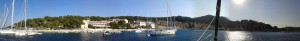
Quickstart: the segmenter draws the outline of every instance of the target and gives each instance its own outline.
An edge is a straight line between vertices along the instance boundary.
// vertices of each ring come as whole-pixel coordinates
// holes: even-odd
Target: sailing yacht
[[[172,25],[173,23],[173,27],[169,27],[169,20],[168,22],[169,18],[167,17],[166,25],[166,27],[164,27],[161,29],[156,29],[149,32],[151,33],[146,35],[148,36],[155,35],[172,35],[176,34],[177,29],[175,28],[174,23],[173,21]],[[168,0],[167,1],[167,15],[168,17],[168,14],[172,14],[169,12],[169,7]]]
[[[1,30],[0,33],[3,34],[12,34],[24,36],[25,35],[33,35],[40,34],[42,33],[33,32],[32,30],[30,31],[29,32],[26,26],[26,0],[24,0],[25,4],[24,5],[25,8],[24,9],[25,23],[25,26],[26,30],[13,30],[14,24],[13,20],[14,22],[13,18],[14,20],[14,4],[15,0],[12,0],[12,8],[11,6],[12,10],[11,15],[12,13],[11,20],[11,25],[10,29],[6,30]],[[5,10],[5,13],[3,14],[6,14],[4,20],[1,25],[1,27],[4,27],[5,23],[7,19],[8,13],[9,10]]]
[[[12,0],[12,13],[10,14],[12,14],[11,18],[12,16],[11,21],[11,26],[9,30],[1,30],[0,33],[7,34],[13,34],[17,32],[13,31],[13,24],[14,26],[13,22],[14,24],[13,20],[14,10],[14,4],[15,0]],[[6,20],[7,19],[7,15],[9,14],[7,14],[6,15],[5,20]],[[3,26],[3,25],[6,21],[3,21],[2,28]],[[7,13],[7,10],[6,11],[6,12]]]
[[[14,34],[16,32],[12,30],[1,30],[0,33],[7,34]]]
[[[151,30],[149,35],[148,33],[147,36],[160,35],[172,35],[176,34],[177,29],[176,29],[172,27],[166,27],[163,29],[156,29],[152,31]]]
[[[32,35],[43,34],[41,33],[35,32],[31,29],[29,30],[24,30],[26,31],[20,30],[15,32],[15,35],[21,36],[30,35],[31,36]]]
[[[22,30],[16,31],[15,35],[23,36],[26,35],[32,35],[41,34],[43,33],[34,32],[33,29],[28,29],[26,25],[26,8],[27,0],[24,0],[24,14],[25,22],[25,26],[24,26],[26,30],[24,31]]]

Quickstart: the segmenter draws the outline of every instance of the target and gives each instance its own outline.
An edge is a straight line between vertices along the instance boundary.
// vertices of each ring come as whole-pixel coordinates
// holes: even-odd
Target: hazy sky
[[[127,16],[127,15],[132,16],[137,16],[156,17],[160,17],[167,16],[166,11],[166,0],[28,0],[27,10],[28,12],[27,14],[28,18],[35,18],[47,16],[56,16],[71,15],[92,16]],[[227,17],[231,20],[236,21],[236,20],[249,19],[255,20],[276,26],[282,27],[287,26],[299,26],[300,28],[300,18],[298,18],[300,11],[299,13],[300,8],[296,8],[300,6],[300,0],[222,0],[221,16],[223,16]],[[210,14],[210,15],[214,15],[215,13],[216,0],[169,0],[170,8],[173,16],[181,15],[182,16],[197,17]],[[20,20],[21,16],[20,16],[24,5],[23,4],[24,0],[16,0],[15,15],[15,19],[16,21]],[[0,0],[0,12],[1,16],[0,17],[3,17],[3,11],[5,3],[8,7],[11,7],[11,0]]]

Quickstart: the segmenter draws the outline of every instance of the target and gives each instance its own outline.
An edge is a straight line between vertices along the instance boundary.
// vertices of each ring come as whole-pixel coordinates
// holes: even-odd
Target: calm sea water
[[[178,30],[176,34],[177,35],[159,36],[147,36],[143,33],[127,32],[118,33],[114,33],[107,37],[102,37],[102,35],[100,32],[92,33],[55,33],[43,33],[42,35],[28,36],[17,36],[10,34],[1,34],[0,37],[0,41],[196,41],[204,31],[200,30]],[[220,31],[219,37],[217,38],[221,39],[218,41],[300,41],[300,32],[255,32],[237,31]],[[213,35],[213,31],[211,30],[212,31],[207,31],[200,40],[205,41],[209,41],[211,40]]]

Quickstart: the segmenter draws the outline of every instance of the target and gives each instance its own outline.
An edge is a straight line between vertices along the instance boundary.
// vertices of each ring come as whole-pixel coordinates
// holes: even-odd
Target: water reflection
[[[226,36],[225,37],[229,39],[225,39],[225,41],[250,41],[253,40],[253,38],[250,32],[246,32],[246,31],[226,31]],[[226,37],[227,36],[227,37]]]
[[[0,34],[0,41],[14,41],[27,40],[31,40],[36,36],[20,36],[13,34]]]
[[[81,39],[81,41],[88,41],[90,38],[88,34],[89,33],[80,33]]]
[[[80,34],[81,38],[80,36],[81,41],[108,41],[107,38],[109,37],[102,37],[102,33],[101,32],[93,33],[84,32],[80,32]]]
[[[146,36],[146,34],[140,33],[131,32],[113,33],[110,36],[106,37],[102,37],[102,34],[104,34],[100,32],[90,33],[83,32],[79,33],[43,33],[42,35],[26,36],[16,36],[13,34],[0,34],[0,41],[196,41],[200,36],[203,32],[203,31],[185,30],[180,30],[176,32],[176,35],[164,36]],[[238,31],[220,31],[220,35],[218,35],[219,39],[219,41],[300,41],[300,32],[288,32],[290,33],[284,32],[256,32]],[[212,33],[215,31],[211,30],[206,33],[201,40],[204,41],[208,41],[212,40],[213,36],[214,35],[210,33]]]

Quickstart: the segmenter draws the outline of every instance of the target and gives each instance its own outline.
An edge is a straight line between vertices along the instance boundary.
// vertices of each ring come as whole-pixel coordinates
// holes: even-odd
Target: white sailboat
[[[26,0],[24,0],[24,4],[25,2],[24,7],[24,14],[25,18],[24,16],[25,20],[25,26],[26,30],[13,30],[14,24],[14,8],[15,0],[12,0],[12,3],[11,7],[12,5],[11,9],[12,7],[11,12],[11,25],[10,29],[6,30],[3,29],[1,30],[0,31],[1,34],[13,34],[22,36],[26,35],[30,35],[43,34],[41,33],[35,32],[31,30],[29,31],[26,25]],[[9,14],[8,13],[10,10],[6,8],[6,4],[4,8],[5,8],[3,15],[4,13],[5,17],[4,15],[4,21],[1,22],[1,26],[2,28],[5,27],[5,24],[7,20]]]
[[[1,30],[0,33],[5,34],[14,34],[16,32],[12,30]]]
[[[43,34],[41,33],[35,32],[32,30],[24,30],[26,31],[22,30],[18,30],[20,31],[16,31],[15,35],[21,36],[32,35]]]
[[[1,26],[2,28],[5,27],[5,24],[7,20],[9,10],[7,9],[5,9],[3,14],[5,15],[3,21],[1,22]],[[16,33],[14,31],[10,30],[6,30],[2,29],[1,31],[0,29],[0,33],[6,33],[11,34]],[[6,4],[5,7],[3,8],[6,8]]]
[[[176,34],[177,29],[174,27],[174,23],[172,23],[173,25],[173,27],[169,27],[169,23],[168,19],[169,21],[168,14],[171,14],[171,12],[169,12],[169,7],[168,0],[167,1],[167,16],[166,27],[165,27],[161,29],[156,29],[149,32],[151,33],[147,34],[147,36],[156,35],[172,35]]]
[[[9,30],[1,30],[0,33],[5,34],[13,34],[17,32],[13,31],[12,27],[13,29],[13,20],[14,16],[13,18],[14,12],[14,4],[15,0],[12,0],[12,8],[11,6],[12,10],[12,13],[11,11],[12,16],[11,17],[11,26]],[[6,22],[7,17],[8,13],[7,15],[8,11],[6,9],[5,13],[6,11],[6,16],[4,21],[2,25],[3,28],[4,26],[5,21]]]
[[[15,35],[23,36],[28,35],[33,35],[40,34],[42,33],[34,32],[33,29],[28,29],[26,25],[27,22],[25,21],[27,20],[26,17],[26,12],[27,14],[26,8],[27,0],[24,0],[24,19],[25,17],[24,21],[25,19],[24,23],[25,22],[24,26],[25,28],[25,32],[24,30],[20,30],[15,32]]]
[[[167,27],[163,29],[157,29],[149,32],[151,33],[147,35],[149,36],[152,35],[150,36],[157,35],[172,35],[176,34],[177,29],[169,27]]]

